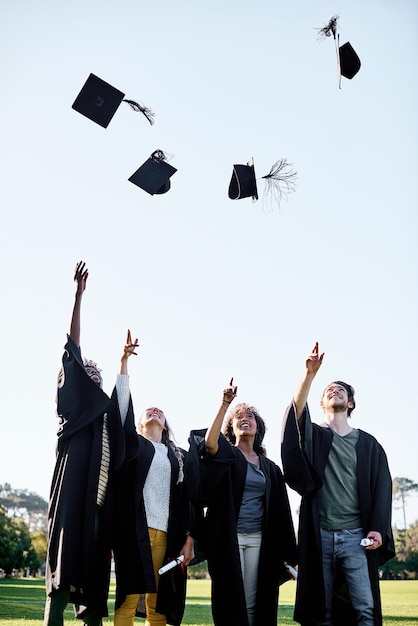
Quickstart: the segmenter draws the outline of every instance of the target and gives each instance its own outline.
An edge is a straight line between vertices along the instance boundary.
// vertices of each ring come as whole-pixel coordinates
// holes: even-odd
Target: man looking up
[[[285,481],[302,496],[299,529],[299,570],[294,619],[305,626],[341,626],[345,624],[361,624],[365,626],[380,626],[382,621],[379,585],[378,566],[395,556],[391,526],[391,505],[392,483],[385,452],[374,436],[351,426],[350,417],[355,407],[354,388],[342,381],[333,381],[323,391],[320,403],[324,412],[324,422],[319,425],[311,422],[307,402],[312,383],[323,362],[324,354],[320,354],[317,342],[306,360],[304,376],[284,417],[282,436],[282,458]],[[369,545],[363,547],[361,540],[369,539]]]

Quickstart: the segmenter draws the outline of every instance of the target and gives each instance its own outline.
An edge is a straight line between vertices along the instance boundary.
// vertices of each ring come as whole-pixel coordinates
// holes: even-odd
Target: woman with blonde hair
[[[184,473],[185,452],[176,445],[172,432],[163,411],[154,406],[143,411],[138,422],[137,433],[131,432],[127,440],[127,454],[126,461],[117,481],[117,504],[115,510],[114,533],[114,551],[116,571],[116,609],[114,619],[115,626],[133,626],[135,616],[146,617],[146,626],[171,624],[177,626],[181,623],[184,611],[186,591],[186,567],[194,557],[193,516],[185,488]],[[179,556],[183,556],[183,562],[160,577],[158,571],[163,565]]]

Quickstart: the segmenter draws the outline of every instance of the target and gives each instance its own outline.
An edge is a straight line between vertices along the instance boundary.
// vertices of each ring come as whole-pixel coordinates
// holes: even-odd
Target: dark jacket
[[[117,579],[116,598],[116,609],[122,604],[128,594],[144,594],[156,591],[143,493],[144,484],[155,452],[153,444],[141,435],[136,435],[136,453],[132,456],[134,445],[131,440],[131,458],[126,461],[118,476],[114,528],[114,540],[113,544]],[[193,517],[186,492],[184,480],[178,483],[179,463],[173,451],[168,447],[168,455],[171,465],[171,480],[167,546],[165,563],[177,557],[186,540],[188,530],[193,535]],[[167,616],[167,623],[177,626],[181,623],[185,606],[187,572],[178,566],[159,578],[156,611]],[[145,617],[144,610],[138,609],[138,616]],[[184,459],[186,453],[181,450]]]
[[[194,478],[190,489],[192,496],[207,513],[201,519],[197,539],[199,547],[206,554],[212,583],[212,610],[214,622],[217,626],[246,626],[248,622],[237,538],[237,522],[246,480],[247,461],[238,449],[228,443],[224,436],[220,435],[218,453],[212,457],[206,454],[204,439],[206,430],[191,432],[188,459],[187,475]],[[284,560],[293,565],[296,561],[296,543],[285,484],[280,468],[267,458],[260,455],[260,466],[266,478],[266,489],[258,579],[255,626],[277,626],[277,617],[279,584],[288,578],[284,565]],[[196,479],[200,470],[200,480]]]
[[[48,511],[48,552],[46,566],[46,586],[48,595],[54,590],[71,588],[71,601],[76,605],[100,607],[103,617],[107,615],[107,599],[110,570],[110,533],[112,490],[111,485],[112,472],[122,459],[124,438],[115,390],[111,400],[96,383],[92,381],[85,371],[79,347],[68,336],[63,357],[57,392],[57,411],[60,421],[56,451],[56,462],[52,481]],[[101,459],[104,414],[107,414],[110,449],[109,481],[104,506],[99,508],[96,502]],[[101,531],[98,536],[95,527],[98,514],[101,519]]]
[[[287,410],[287,420],[282,447],[282,457],[285,481],[302,496],[298,536],[299,552],[298,561],[299,565],[294,620],[307,626],[315,624],[324,619],[324,592],[322,570],[319,513],[317,494],[322,485],[325,467],[332,444],[333,436],[332,430],[312,423],[307,405],[298,424],[293,404]],[[391,524],[392,483],[385,452],[373,436],[360,430],[356,446],[357,458],[357,479],[362,525],[365,537],[370,530],[378,531],[382,534],[383,544],[377,551],[366,551],[369,573],[374,601],[375,625],[382,625],[378,567],[395,555]],[[335,623],[342,624],[357,624],[346,593],[344,580],[339,579],[333,608]]]

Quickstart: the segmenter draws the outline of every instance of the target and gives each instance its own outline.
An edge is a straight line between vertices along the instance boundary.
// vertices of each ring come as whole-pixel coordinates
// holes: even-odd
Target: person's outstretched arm
[[[231,378],[230,385],[223,392],[223,400],[215,417],[211,425],[207,430],[205,438],[205,444],[208,454],[215,455],[218,451],[218,440],[224,418],[227,410],[230,404],[236,396],[237,390],[237,386],[233,386],[233,378]]]
[[[305,374],[294,396],[294,401],[296,408],[297,418],[299,419],[307,402],[309,393],[313,380],[322,364],[324,353],[319,356],[319,349],[318,342],[316,342],[311,353],[306,360]]]
[[[74,280],[77,284],[74,304],[70,326],[69,336],[77,346],[80,346],[81,318],[81,303],[83,294],[86,288],[86,284],[88,276],[88,270],[85,265],[85,262],[81,261],[76,265],[74,276]]]
[[[124,425],[127,415],[129,404],[130,394],[128,372],[128,360],[131,355],[138,355],[135,350],[138,346],[138,341],[137,337],[133,342],[131,336],[131,332],[128,328],[126,341],[123,349],[123,353],[121,358],[120,373],[117,377],[116,385],[116,389],[122,425]]]
[[[316,342],[311,353],[306,360],[305,365],[305,374],[293,398],[293,404],[295,408],[296,416],[298,421],[302,416],[304,408],[307,402],[309,393],[313,380],[323,361],[324,353],[319,354],[319,349],[318,342]],[[282,442],[283,442],[286,424],[288,419],[289,411],[286,411],[282,424]]]

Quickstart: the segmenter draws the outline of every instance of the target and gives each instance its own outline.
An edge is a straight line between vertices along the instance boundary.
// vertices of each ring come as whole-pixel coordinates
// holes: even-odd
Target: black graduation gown
[[[189,490],[194,499],[203,507],[207,507],[205,516],[198,522],[197,541],[200,549],[206,554],[212,583],[212,611],[214,622],[217,626],[247,626],[248,621],[242,577],[237,536],[237,522],[246,479],[247,461],[238,449],[228,443],[224,436],[220,435],[218,453],[212,457],[206,454],[204,439],[206,430],[191,431],[188,457],[187,476],[194,481]],[[278,592],[279,584],[289,579],[284,566],[284,560],[293,565],[296,561],[296,542],[286,488],[280,468],[264,456],[260,456],[260,466],[266,478],[266,494],[258,577],[255,624],[259,626],[277,626]]]
[[[130,442],[131,456],[118,474],[114,515],[114,532],[113,547],[116,571],[116,609],[120,606],[128,594],[138,594],[155,593],[156,589],[143,494],[145,482],[155,451],[153,444],[141,435],[135,435],[137,453],[131,458],[135,443]],[[186,540],[186,534],[189,530],[193,537],[194,527],[193,515],[189,504],[184,480],[177,484],[179,473],[179,463],[172,450],[168,447],[168,456],[171,466],[170,502],[165,563],[177,557]],[[159,578],[156,611],[167,616],[167,623],[176,626],[181,624],[185,606],[187,574],[181,566],[177,566]],[[144,598],[141,597],[137,615],[145,618]],[[184,458],[186,453],[180,450]]]
[[[120,463],[124,453],[124,438],[115,390],[111,400],[97,384],[93,382],[85,371],[79,347],[67,336],[57,394],[57,411],[60,421],[56,451],[56,462],[52,481],[48,511],[48,551],[46,565],[46,588],[48,595],[55,590],[71,588],[70,601],[79,606],[80,615],[86,606],[98,606],[103,616],[107,616],[107,600],[110,571],[110,532],[112,491],[111,484],[112,470]],[[109,481],[104,506],[100,507],[101,523],[100,537],[95,534],[95,524],[98,508],[96,503],[102,450],[103,417],[107,413],[110,449]]]
[[[299,555],[298,559],[299,565],[294,620],[306,626],[311,626],[324,619],[324,592],[322,570],[319,514],[317,494],[321,486],[325,467],[332,443],[333,435],[332,430],[312,423],[307,405],[298,425],[296,418],[295,408],[292,404],[287,410],[287,420],[282,447],[282,458],[285,481],[302,496],[298,535]],[[391,523],[392,483],[385,452],[381,446],[373,436],[360,430],[356,447],[357,457],[357,475],[362,525],[365,537],[370,530],[378,531],[382,534],[383,544],[377,551],[366,551],[374,603],[375,625],[380,626],[382,622],[378,567],[395,555]],[[337,584],[333,612],[333,620],[338,626],[355,625],[356,619],[347,595],[341,571]]]

